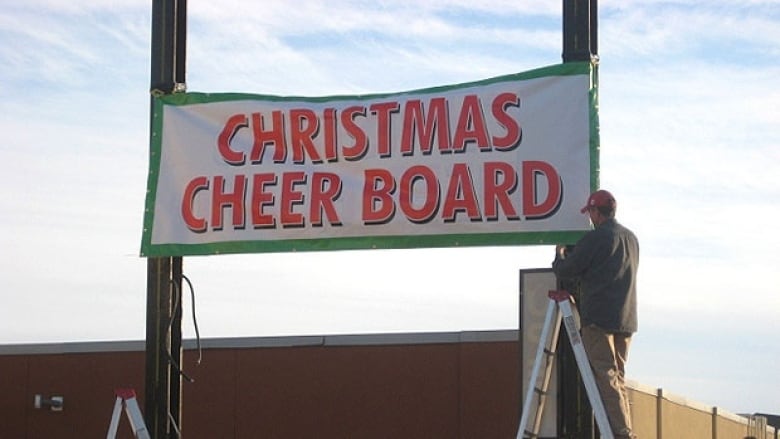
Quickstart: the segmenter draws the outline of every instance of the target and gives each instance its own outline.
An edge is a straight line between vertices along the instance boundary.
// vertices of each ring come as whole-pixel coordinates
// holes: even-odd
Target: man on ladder
[[[579,240],[572,251],[563,246],[558,246],[552,269],[560,279],[579,280],[581,285],[579,305],[582,342],[592,367],[597,385],[615,438],[635,438],[632,428],[631,412],[625,384],[625,369],[631,337],[637,329],[637,314],[636,279],[639,257],[639,247],[637,237],[630,231],[615,220],[616,200],[607,190],[599,190],[591,194],[581,212],[589,215],[594,228]]]

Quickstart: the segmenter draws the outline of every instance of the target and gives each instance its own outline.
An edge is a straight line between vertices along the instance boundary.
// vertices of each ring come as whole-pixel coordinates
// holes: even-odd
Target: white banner
[[[565,64],[473,83],[384,95],[308,98],[229,94],[183,93],[156,99],[153,121],[153,136],[142,256],[156,256],[308,250],[534,244],[561,242],[566,236],[588,230],[588,219],[578,211],[597,181],[598,124],[590,64]]]

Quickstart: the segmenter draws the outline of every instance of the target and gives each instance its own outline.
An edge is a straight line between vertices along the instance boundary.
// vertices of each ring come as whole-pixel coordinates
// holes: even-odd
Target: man
[[[611,193],[605,190],[599,190],[591,194],[581,212],[589,215],[594,228],[583,236],[570,252],[563,246],[558,246],[553,270],[560,279],[580,280],[581,294],[579,306],[581,322],[581,335],[615,438],[635,438],[632,428],[631,413],[625,385],[625,369],[631,337],[637,329],[637,309],[636,286],[639,251],[638,241],[635,234],[615,220],[616,202]]]

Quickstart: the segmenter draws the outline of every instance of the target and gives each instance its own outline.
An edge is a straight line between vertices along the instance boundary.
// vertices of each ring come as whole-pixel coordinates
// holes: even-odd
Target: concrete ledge
[[[314,346],[351,346],[392,345],[406,344],[410,345],[468,343],[475,342],[511,342],[518,341],[518,330],[499,330],[448,332],[398,333],[335,335],[297,336],[261,337],[218,338],[201,339],[201,349],[243,349],[277,347]],[[0,345],[0,355],[32,355],[145,351],[145,341],[135,340],[133,341],[109,341]],[[186,350],[198,348],[195,339],[186,339],[181,342]]]
[[[654,396],[657,396],[658,389],[654,387],[642,384],[636,381],[626,379],[626,386],[631,389],[635,391]]]
[[[696,401],[691,400],[681,396],[664,391],[659,392],[659,396],[668,401],[672,403],[680,405],[689,408],[704,412],[711,413],[714,407],[703,403]]]
[[[0,355],[34,355],[57,354],[95,353],[106,352],[124,352],[145,351],[145,341],[137,341],[115,341],[54,343],[36,344],[22,344],[0,345]]]

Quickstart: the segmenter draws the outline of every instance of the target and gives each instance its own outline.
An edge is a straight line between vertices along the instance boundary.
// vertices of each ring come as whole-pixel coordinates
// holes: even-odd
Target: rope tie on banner
[[[172,90],[168,93],[164,91],[159,88],[154,88],[150,90],[150,93],[153,97],[158,98],[163,96],[167,94],[172,94],[186,92],[187,87],[185,83],[174,83]]]

